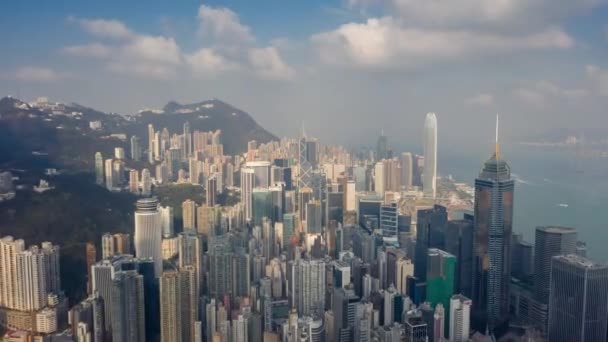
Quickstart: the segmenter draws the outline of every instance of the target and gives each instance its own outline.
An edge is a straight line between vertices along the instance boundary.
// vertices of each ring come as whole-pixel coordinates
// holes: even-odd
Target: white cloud
[[[142,35],[136,37],[128,44],[124,48],[124,52],[127,57],[136,61],[141,60],[163,63],[174,64],[179,64],[181,59],[180,55],[181,53],[179,47],[173,38],[168,38],[160,36],[146,36]]]
[[[186,56],[185,59],[189,66],[196,72],[200,74],[214,74],[231,70],[235,70],[239,67],[236,63],[230,61],[213,49],[209,48],[202,48],[194,53]]]
[[[96,36],[104,38],[123,39],[128,39],[133,37],[134,33],[123,23],[117,20],[97,19],[88,19],[84,18],[82,19],[70,17],[69,20],[77,22],[83,29],[92,34]]]
[[[589,95],[588,89],[580,88],[563,88],[552,82],[545,80],[541,80],[530,86],[516,88],[513,93],[519,99],[523,102],[529,104],[539,107],[543,107],[555,100],[563,100],[572,101],[579,100]]]
[[[24,66],[17,69],[14,74],[14,79],[21,81],[28,82],[50,82],[59,80],[65,76],[57,72],[53,69],[46,67],[28,66]]]
[[[221,7],[215,8],[205,5],[201,5],[199,9],[198,16],[200,23],[202,33],[211,37],[222,43],[234,43],[238,44],[243,43],[251,43],[255,41],[255,39],[249,27],[241,23],[237,14],[230,9]]]
[[[493,104],[494,104],[494,97],[492,94],[484,93],[480,93],[465,100],[465,103],[468,105],[485,106],[489,106]]]
[[[70,46],[63,48],[63,52],[70,55],[84,57],[105,58],[110,56],[113,52],[113,48],[104,44],[98,43],[89,43],[91,44],[77,45]]]
[[[587,77],[592,81],[593,87],[600,95],[604,96],[608,96],[608,69],[603,69],[597,66],[593,65],[587,65],[585,69]]]
[[[500,28],[504,30],[517,31],[532,27],[541,27],[558,22],[565,18],[579,14],[606,3],[606,0],[452,0],[448,1],[437,0],[348,0],[347,4],[351,7],[364,8],[381,3],[391,14],[412,24],[430,27],[489,27]]]
[[[358,66],[377,68],[412,67],[432,61],[505,53],[524,50],[551,49],[563,49],[572,47],[574,43],[570,36],[558,28],[550,28],[533,34],[519,35],[466,30],[435,30],[402,26],[402,22],[391,17],[382,18],[372,18],[363,23],[354,23],[344,24],[335,30],[314,35],[311,39],[321,58],[325,63],[340,65],[348,64]]]
[[[264,79],[275,80],[287,80],[292,79],[295,75],[294,69],[292,68],[283,61],[278,51],[275,47],[268,47],[264,48],[258,48],[250,49],[248,53],[249,61],[255,74]]]

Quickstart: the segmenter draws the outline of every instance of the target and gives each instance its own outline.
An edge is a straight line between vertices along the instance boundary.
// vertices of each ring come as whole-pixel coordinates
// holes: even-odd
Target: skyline
[[[14,32],[4,44],[8,47],[0,66],[0,93],[29,99],[45,95],[57,101],[76,102],[102,110],[131,114],[144,107],[160,107],[170,100],[186,103],[217,97],[251,113],[261,125],[272,131],[293,135],[298,131],[295,118],[304,118],[308,132],[332,143],[353,143],[352,137],[384,129],[387,135],[410,142],[421,141],[422,114],[433,110],[446,127],[467,130],[466,122],[476,122],[483,126],[491,124],[495,112],[503,113],[504,140],[519,139],[567,127],[576,131],[607,126],[601,116],[608,97],[608,66],[603,57],[608,53],[608,34],[605,25],[608,9],[604,0],[569,2],[561,7],[547,1],[509,3],[504,7],[490,7],[482,0],[463,0],[457,3],[463,8],[481,8],[471,13],[407,1],[351,1],[343,2],[278,5],[276,1],[262,1],[253,6],[242,1],[188,1],[176,6],[161,3],[139,11],[131,4],[104,6],[67,1],[62,9],[34,2],[11,4],[13,10],[3,13],[0,27]],[[445,141],[466,144],[486,137],[463,138],[461,134],[446,134]],[[33,35],[27,18],[34,18],[48,33]],[[336,57],[343,61],[342,66],[335,65]],[[332,135],[325,127],[336,127]],[[289,120],[276,120],[281,115]]]

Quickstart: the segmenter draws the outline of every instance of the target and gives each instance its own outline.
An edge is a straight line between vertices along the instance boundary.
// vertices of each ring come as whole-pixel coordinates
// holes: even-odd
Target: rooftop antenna
[[[497,160],[499,157],[499,141],[498,137],[499,127],[499,114],[496,114],[496,121],[495,140],[495,154]]]

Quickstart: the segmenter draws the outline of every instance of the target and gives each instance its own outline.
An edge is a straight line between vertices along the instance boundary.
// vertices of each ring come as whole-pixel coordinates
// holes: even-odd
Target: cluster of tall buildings
[[[203,185],[204,201],[186,199],[179,209],[161,205],[157,199],[137,188],[141,197],[135,204],[133,233],[102,235],[100,260],[88,253],[90,296],[70,310],[70,334],[78,341],[211,341],[226,342],[279,341],[284,342],[353,341],[481,341],[522,333],[551,341],[604,341],[608,324],[608,266],[587,260],[574,228],[550,226],[537,228],[535,244],[529,244],[512,231],[515,187],[510,168],[497,147],[474,180],[474,206],[464,214],[444,205],[442,183],[437,181],[437,116],[429,112],[424,123],[423,155],[407,153],[394,157],[386,136],[382,135],[373,153],[354,152],[337,146],[326,146],[302,133],[298,139],[284,139],[262,144],[251,140],[244,155],[224,156],[217,132],[191,132],[188,124],[179,135],[149,128],[148,162],[172,171],[161,176]],[[142,156],[139,139],[132,139],[132,160]],[[152,183],[160,184],[158,172]],[[227,197],[220,204],[218,193]]]

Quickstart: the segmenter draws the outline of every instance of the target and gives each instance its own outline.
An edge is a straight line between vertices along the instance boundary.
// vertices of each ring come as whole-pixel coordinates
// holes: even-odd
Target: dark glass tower
[[[415,253],[415,260],[414,275],[421,281],[426,281],[427,265],[427,256],[429,248],[445,249],[445,234],[447,226],[447,208],[436,204],[433,208],[429,209],[419,210],[417,214],[417,231]]]
[[[513,216],[514,182],[511,177],[510,168],[506,161],[499,157],[498,146],[493,156],[486,161],[482,170],[475,182],[475,194],[472,290],[473,310],[472,321],[473,327],[480,331],[485,331],[486,326],[491,329],[503,326],[508,322],[509,314],[509,292],[511,264],[511,240]]]
[[[461,220],[452,220],[448,222],[445,240],[445,251],[454,255],[457,257],[455,287],[455,292],[471,297],[471,284],[473,241],[473,229],[474,217],[465,214],[465,218]]]

